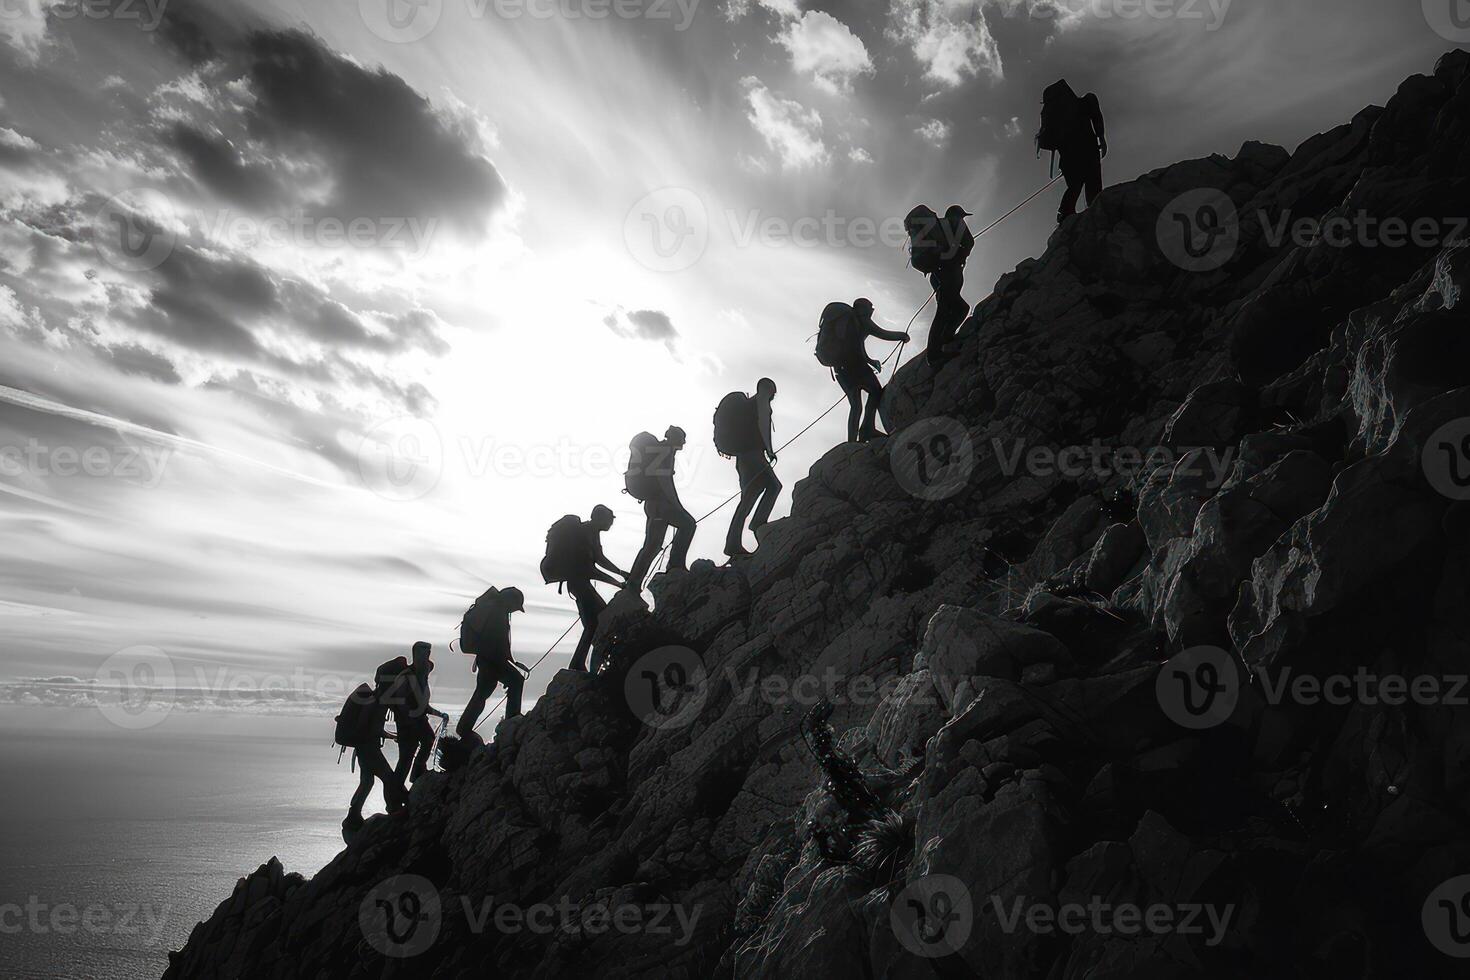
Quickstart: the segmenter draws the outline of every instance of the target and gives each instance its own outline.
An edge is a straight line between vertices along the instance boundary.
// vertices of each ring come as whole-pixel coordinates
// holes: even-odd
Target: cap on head
[[[605,505],[598,504],[592,510],[591,517],[594,524],[604,528],[610,527],[616,517],[613,510]]]
[[[777,391],[777,386],[773,379],[767,378],[761,378],[756,387],[757,393],[769,395],[774,395]]]
[[[515,587],[510,587],[500,591],[500,595],[507,611],[519,611],[524,612],[524,595],[521,590]]]
[[[946,219],[953,221],[957,219],[971,216],[972,213],[965,210],[962,206],[956,205],[951,205],[946,212]]]
[[[687,436],[684,430],[677,426],[670,426],[665,433],[665,440],[672,444],[683,446],[687,440]]]
[[[872,301],[866,298],[859,298],[854,301],[852,305],[854,309],[860,312],[865,310],[871,312],[874,308]]]

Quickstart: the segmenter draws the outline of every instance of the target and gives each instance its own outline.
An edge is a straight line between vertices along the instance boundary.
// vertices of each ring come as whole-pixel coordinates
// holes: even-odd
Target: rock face
[[[1470,869],[1470,714],[1452,698],[1309,698],[1280,678],[1452,678],[1470,669],[1470,505],[1456,503],[1470,419],[1470,246],[1446,239],[1470,206],[1470,56],[1456,52],[1377,107],[1292,152],[1250,143],[1235,157],[1185,162],[1111,189],[998,286],[961,332],[965,353],[935,373],[919,359],[900,371],[887,405],[895,437],[831,450],[794,489],[792,515],[763,529],[755,557],[656,579],[653,611],[630,594],[615,600],[597,638],[609,665],[598,677],[562,672],[528,715],[504,722],[465,768],[415,785],[409,817],[376,817],[328,867],[306,882],[271,863],[249,876],[173,958],[169,978],[583,976],[1386,977],[1459,975],[1430,892]],[[800,719],[818,697],[833,702],[832,726],[889,816],[861,831],[877,861],[843,861],[824,852],[823,828],[846,818],[801,734]],[[1206,187],[1229,198],[1239,215],[1239,241],[1219,268],[1194,272],[1170,261],[1159,230],[1173,200]],[[1283,221],[1357,216],[1436,224],[1440,239],[1396,245],[1375,237],[1298,242],[1269,233]],[[1222,653],[1226,711],[1199,719],[1170,694],[1190,678],[1172,671],[1203,644]]]

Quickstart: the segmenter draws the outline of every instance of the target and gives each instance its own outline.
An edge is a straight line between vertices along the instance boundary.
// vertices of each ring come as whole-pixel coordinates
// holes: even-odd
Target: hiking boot
[[[726,555],[732,560],[752,554],[744,547],[742,543],[727,543],[725,550]]]
[[[365,821],[361,814],[349,813],[342,823],[342,835],[345,843],[350,844],[362,827]]]

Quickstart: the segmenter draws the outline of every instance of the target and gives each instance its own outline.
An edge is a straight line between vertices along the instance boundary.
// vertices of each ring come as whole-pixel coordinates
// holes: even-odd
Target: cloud
[[[671,352],[675,350],[679,335],[668,314],[661,311],[644,309],[627,312],[620,308],[604,317],[603,324],[620,337],[663,343]]]
[[[200,70],[199,86],[192,94],[182,85],[168,108],[172,120],[163,137],[195,179],[232,204],[260,209],[279,203],[288,187],[295,190],[294,204],[319,217],[421,220],[443,222],[475,241],[485,237],[491,217],[504,204],[508,189],[484,151],[480,126],[461,110],[436,108],[398,77],[383,70],[368,69],[325,48],[315,37],[296,31],[257,31],[220,52]],[[215,50],[212,45],[197,52],[202,57]]]
[[[942,147],[946,146],[951,136],[952,128],[950,124],[942,120],[936,119],[929,119],[915,129],[915,133],[928,142],[936,147]]]
[[[1001,53],[985,19],[985,11],[991,4],[986,0],[895,0],[892,9],[890,35],[910,48],[924,70],[924,77],[947,88],[957,87],[968,78],[986,76],[999,81],[1004,75]]]
[[[863,42],[844,24],[830,14],[820,11],[808,11],[789,22],[777,39],[790,53],[793,70],[810,75],[821,89],[835,94],[849,92],[854,78],[875,73],[873,63]]]
[[[798,169],[825,164],[830,156],[821,135],[822,123],[820,114],[814,109],[808,109],[795,101],[783,99],[771,92],[759,79],[748,77],[743,80],[746,92],[749,120],[771,150],[775,152],[785,169]]]
[[[1003,132],[1006,137],[1010,139],[1018,138],[1022,133],[1022,124],[1019,116],[1011,118],[1005,125]]]
[[[855,163],[873,163],[873,158],[869,152],[863,148],[859,147],[854,147],[849,150],[849,160]]]

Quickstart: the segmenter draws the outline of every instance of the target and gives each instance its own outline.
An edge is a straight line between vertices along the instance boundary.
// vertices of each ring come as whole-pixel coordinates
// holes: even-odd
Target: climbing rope
[[[977,240],[1008,218],[1045,193],[1062,175],[1058,174],[1030,196],[994,220],[973,236]],[[777,456],[848,400],[845,394],[773,452]],[[665,544],[651,564],[650,569],[639,582],[640,591],[658,574],[672,545],[671,541]],[[568,627],[527,671],[527,677],[546,659],[580,622],[580,617],[573,619]],[[745,484],[731,496],[694,521],[697,526],[742,496],[749,484]],[[902,353],[908,341],[901,341],[880,364],[880,368],[893,360],[893,371],[889,382],[895,377],[902,360]],[[908,335],[919,316],[937,296],[937,290],[932,292],[911,318],[904,332]],[[508,698],[508,691],[475,726],[476,731]]]

